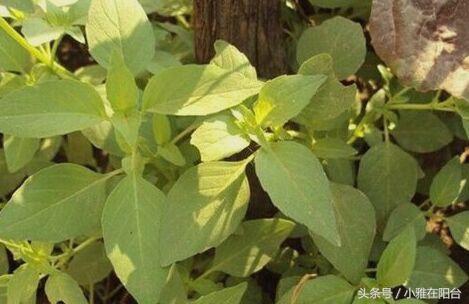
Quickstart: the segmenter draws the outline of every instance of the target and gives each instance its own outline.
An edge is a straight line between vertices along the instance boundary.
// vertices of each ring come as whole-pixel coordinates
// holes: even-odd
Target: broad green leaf
[[[91,85],[72,80],[59,80],[44,82],[32,87],[27,87],[15,91],[0,99],[0,131],[3,133],[23,137],[47,137],[64,134],[90,127],[99,123],[104,120],[106,116],[101,98]]]
[[[107,255],[111,262],[117,275],[125,287],[139,303],[157,303],[168,273],[168,269],[162,268],[160,264],[160,227],[162,207],[167,203],[164,194],[154,186],[139,176],[131,175],[122,179],[107,199],[102,218],[103,236]]]
[[[88,19],[86,25],[86,30],[90,53],[97,62],[105,68],[109,68],[111,64],[111,55],[116,51],[122,54],[126,65],[134,75],[144,70],[153,57],[155,50],[155,38],[153,34],[152,26],[147,17],[143,9],[137,0],[92,0],[90,5]]]
[[[355,97],[357,93],[357,89],[355,85],[345,86],[340,83],[331,68],[331,57],[324,54],[320,54],[314,56],[303,64],[300,68],[299,73],[306,75],[328,75],[326,82],[319,88],[309,104],[307,105],[296,119],[301,123],[305,125],[316,125],[320,122],[327,122],[339,118],[350,109],[355,101]]]
[[[415,266],[407,286],[411,288],[457,288],[464,284],[468,279],[467,274],[449,257],[440,251],[436,249],[424,246],[420,246],[417,250],[417,256]]]
[[[57,242],[96,232],[100,226],[100,218],[105,198],[105,182],[113,175],[104,175],[96,173],[84,167],[72,164],[57,164],[42,170],[28,178],[20,188],[15,192],[10,200],[0,213],[0,235],[5,238],[21,240],[33,240],[49,242]]]
[[[33,0],[3,0],[2,3],[4,5],[8,7],[14,8],[25,12],[32,13],[34,10],[34,3],[31,1]]]
[[[74,256],[67,269],[67,273],[79,284],[86,287],[96,283],[102,280],[108,276],[112,270],[112,266],[109,261],[106,255],[103,243],[99,242],[96,242],[80,251]]]
[[[269,262],[274,258],[281,244],[289,235],[295,226],[293,222],[281,219],[261,219],[247,221],[242,224],[238,232],[232,235],[224,242],[216,248],[214,260],[211,267],[211,270],[223,271],[233,276],[242,277],[247,277],[253,273],[259,271]]]
[[[328,159],[325,165],[325,170],[330,181],[337,183],[349,185],[354,186],[355,184],[356,170],[354,162],[350,160],[344,159]]]
[[[411,203],[403,203],[394,209],[390,215],[387,222],[383,235],[383,240],[388,242],[390,241],[399,234],[406,229],[412,226],[416,235],[417,242],[421,240],[425,237],[426,231],[426,221],[424,213],[416,206]]]
[[[64,148],[65,152],[68,162],[74,163],[87,166],[96,166],[96,160],[94,159],[93,150],[92,144],[88,140],[81,132],[74,132],[67,135],[66,139],[66,143],[63,148]]]
[[[422,153],[426,153],[436,151],[447,145],[452,141],[453,137],[450,130],[448,128],[436,115],[428,111],[401,111],[399,120],[397,126],[391,133],[399,145],[405,149],[413,152]]]
[[[36,292],[40,278],[40,274],[28,264],[22,264],[13,274],[10,279],[8,283],[7,294],[7,304],[19,304],[24,303],[31,299],[36,293]]]
[[[357,151],[353,147],[349,145],[344,141],[340,139],[336,138],[328,137],[329,138],[318,139],[312,146],[312,150],[315,155],[320,158],[327,159],[331,159],[350,158],[357,154]]]
[[[430,192],[429,196],[432,203],[437,206],[443,207],[448,206],[452,204],[456,201],[460,194],[464,185],[465,181],[462,180],[462,166],[458,157],[454,157],[441,169],[433,179],[430,188]]]
[[[32,17],[26,19],[23,23],[22,27],[21,32],[27,41],[32,45],[36,47],[49,42],[59,39],[60,36],[64,34],[65,30],[64,26],[54,26],[45,20],[41,18],[37,17]]]
[[[358,188],[366,194],[375,207],[377,214],[378,223],[381,227],[394,208],[403,203],[409,202],[415,193],[416,189],[419,170],[416,160],[411,156],[392,143],[387,142],[374,146],[368,150],[362,158],[360,164],[357,180]]]
[[[162,304],[188,304],[186,287],[182,278],[178,271],[178,266],[175,264],[173,264],[169,271],[169,273],[165,284],[162,290],[159,303]]]
[[[5,157],[8,169],[12,173],[16,172],[21,169],[31,161],[39,147],[40,142],[39,139],[33,138],[23,138],[14,136],[4,135],[3,142],[4,149],[5,153]]]
[[[151,73],[155,75],[170,67],[181,66],[181,62],[172,54],[168,52],[156,50],[154,57],[151,62],[147,65],[146,69]]]
[[[463,211],[453,216],[445,218],[449,227],[451,234],[453,238],[459,245],[469,251],[469,211]]]
[[[240,73],[225,70],[215,65],[211,64],[209,65],[188,65],[170,68],[152,77],[149,82],[145,90],[143,97],[143,108],[147,111],[163,114],[182,115],[206,115],[218,112],[239,104],[249,97],[258,93],[263,83],[256,80],[249,79]]]
[[[217,40],[214,44],[214,48],[216,53],[211,63],[216,65],[223,69],[243,74],[246,77],[252,79],[257,79],[257,74],[255,68],[250,64],[249,59],[234,46],[222,40]]]
[[[277,142],[268,147],[261,149],[255,159],[256,172],[263,188],[269,195],[275,205],[287,216],[304,225],[314,233],[323,237],[335,245],[340,245],[340,239],[332,201],[333,197],[329,186],[329,182],[320,163],[313,153],[305,147],[295,142]]]
[[[26,173],[21,170],[15,173],[10,173],[7,167],[4,150],[0,148],[0,197],[4,197],[8,194],[16,189],[20,185],[24,178]]]
[[[297,60],[300,64],[314,55],[324,53],[328,53],[332,56],[334,63],[334,69],[339,79],[344,79],[357,71],[364,62],[366,53],[366,42],[361,25],[350,20],[339,16],[325,21],[321,24],[310,28],[303,32],[298,42],[297,49]]]
[[[135,109],[139,95],[137,86],[133,75],[126,67],[123,56],[117,51],[115,51],[111,58],[106,81],[106,89],[107,97],[112,107],[116,112],[127,113]]]
[[[31,63],[31,58],[29,53],[19,44],[12,38],[2,29],[0,29],[0,70],[2,71],[21,72],[25,72],[27,68]],[[6,22],[4,19],[0,22]]]
[[[153,117],[152,124],[153,128],[153,132],[155,139],[156,143],[160,145],[168,143],[171,139],[171,133],[172,135],[171,128],[171,123],[168,117],[164,115],[158,114],[154,114]]]
[[[355,288],[343,279],[333,275],[326,275],[307,281],[304,285],[297,289],[296,286],[292,288],[285,294],[281,298],[276,304],[289,304],[293,303],[298,304],[351,304],[355,292]],[[299,293],[295,292],[298,289]]]
[[[221,290],[202,297],[191,303],[194,304],[218,304],[222,303],[227,304],[240,304],[243,296],[247,288],[247,283],[242,283],[238,285],[230,288],[225,288]]]
[[[377,278],[379,285],[387,287],[395,287],[403,284],[408,281],[414,269],[414,266],[416,262],[416,255],[417,247],[415,234],[413,227],[409,227],[396,236],[388,245],[381,256],[377,268]]]
[[[341,242],[341,246],[336,246],[330,243],[322,237],[312,234],[314,240],[321,253],[350,281],[357,284],[365,274],[365,270],[368,264],[369,256],[375,235],[376,225],[375,214],[373,206],[365,195],[356,189],[350,186],[337,184],[331,184],[331,188],[333,196],[333,203],[336,213]]]
[[[254,106],[254,112],[258,123],[264,127],[271,126],[275,127],[284,125],[287,121],[296,116],[308,105],[320,86],[326,81],[326,76],[322,75],[284,75],[267,82],[262,88],[257,101]]]
[[[191,135],[191,144],[197,147],[201,155],[201,159],[205,162],[223,159],[241,151],[249,146],[250,140],[236,124],[235,120],[232,116],[224,115],[218,115],[203,122]]]
[[[178,147],[174,144],[172,143],[168,143],[157,147],[158,148],[157,153],[163,158],[168,161],[177,166],[183,166],[187,163],[182,153]]]
[[[77,282],[73,280],[74,279],[65,273],[58,272],[50,275],[47,280],[45,286],[45,292],[49,301],[53,304],[59,303],[72,304],[86,304],[88,303],[84,295]]]
[[[247,161],[239,162],[215,162],[203,163],[189,169],[182,175],[168,193],[168,203],[163,213],[160,238],[161,265],[167,265],[190,257],[196,254],[217,246],[233,233],[241,222],[246,212],[250,194],[247,179],[244,173]]]

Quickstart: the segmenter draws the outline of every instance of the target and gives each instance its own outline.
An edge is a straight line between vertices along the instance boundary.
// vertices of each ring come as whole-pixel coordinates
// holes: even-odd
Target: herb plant
[[[364,299],[359,296],[359,289],[386,288],[460,288],[469,280],[464,270],[449,255],[448,245],[469,250],[469,213],[465,204],[469,197],[467,151],[469,128],[468,5],[464,0],[448,1],[373,0],[369,28],[373,46],[367,44],[364,31],[372,1],[309,0],[319,15],[313,27],[293,16],[296,1],[286,1],[284,9],[290,12],[292,46],[291,73],[270,79],[260,78],[247,57],[232,44],[219,39],[214,45],[215,55],[208,65],[194,63],[189,1],[85,0],[3,0],[0,11],[0,130],[4,144],[0,151],[0,303],[63,302],[67,304],[124,302],[130,297],[143,304],[367,303],[426,303],[422,300]],[[57,57],[65,38],[86,45],[95,63],[73,71],[61,64]],[[172,21],[163,23],[147,16],[156,12]]]

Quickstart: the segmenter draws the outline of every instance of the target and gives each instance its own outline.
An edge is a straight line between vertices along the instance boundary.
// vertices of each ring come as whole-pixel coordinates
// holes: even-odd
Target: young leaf
[[[19,44],[2,29],[0,29],[0,70],[4,71],[19,72],[25,72],[26,68],[31,64],[31,58],[29,53]],[[4,19],[0,22],[6,22]]]
[[[168,144],[158,146],[158,148],[157,152],[161,157],[177,166],[184,166],[186,162],[184,157],[180,150],[175,144],[171,143],[166,143]]]
[[[28,264],[22,264],[13,274],[10,279],[8,283],[7,292],[7,303],[11,303],[18,304],[27,302],[35,296],[38,285],[40,278],[40,274]]]
[[[327,159],[331,159],[350,158],[357,154],[357,151],[353,147],[349,145],[341,139],[337,138],[327,137],[329,138],[318,139],[312,146],[312,150],[315,155],[320,158]]]
[[[408,154],[403,151],[392,143],[386,142],[373,147],[365,153],[361,160],[358,175],[358,188],[366,194],[375,207],[379,226],[383,225],[386,219],[395,207],[402,203],[408,203],[415,193],[417,184],[419,168],[417,162]]]
[[[244,217],[250,195],[248,182],[244,172],[247,162],[215,162],[203,163],[187,170],[178,180],[168,194],[169,203],[163,212],[161,227],[160,248],[162,265],[167,265],[187,258],[218,245],[234,232]]]
[[[138,89],[133,75],[126,67],[123,56],[116,50],[112,55],[106,81],[106,89],[107,97],[112,107],[116,112],[125,113],[135,109],[136,107],[138,96]]]
[[[113,175],[104,175],[96,173],[84,167],[72,164],[57,164],[42,170],[28,178],[20,188],[15,192],[10,200],[0,213],[0,233],[3,237],[20,240],[33,240],[49,242],[58,242],[72,238],[93,233],[99,229],[100,218],[106,192],[105,182]]]
[[[391,133],[399,145],[405,149],[413,152],[422,153],[427,153],[439,150],[450,143],[453,138],[451,132],[445,124],[433,113],[425,111],[400,111],[400,118],[396,128]]]
[[[467,274],[449,257],[440,251],[431,247],[419,246],[417,252],[417,256],[415,266],[407,286],[411,288],[457,288],[464,284],[468,279]]]
[[[391,214],[387,222],[383,235],[383,240],[388,242],[390,241],[404,230],[413,226],[417,241],[421,240],[425,237],[426,231],[426,221],[424,213],[417,207],[411,203],[403,203],[394,209]]]
[[[443,207],[448,206],[452,204],[456,201],[460,194],[464,185],[462,182],[462,167],[460,161],[458,157],[454,157],[441,169],[433,179],[430,188],[430,198],[432,203],[437,206]]]
[[[190,143],[198,148],[201,155],[201,159],[205,162],[223,159],[241,151],[249,145],[250,140],[236,124],[232,116],[224,115],[219,115],[203,122],[192,134]]]
[[[414,268],[416,257],[416,242],[415,233],[412,226],[404,230],[389,243],[380,258],[377,269],[377,279],[380,286],[393,287],[404,284],[410,277]]]
[[[423,3],[419,1],[407,0],[396,2],[392,0],[374,0],[370,20],[370,32],[374,48],[381,59],[392,69],[394,73],[404,84],[413,86],[423,91],[443,89],[458,97],[469,99],[469,70],[466,64],[469,37],[468,24],[469,6],[462,0],[445,2],[431,1]]]
[[[209,65],[187,65],[178,67],[170,68],[154,76],[150,80],[145,90],[143,97],[143,108],[147,111],[163,114],[182,115],[207,115],[221,111],[239,104],[249,97],[258,93],[262,83],[256,80],[249,79],[239,73],[225,70],[215,65],[211,64]]]
[[[3,142],[4,149],[5,153],[5,157],[7,165],[9,172],[13,173],[18,171],[21,169],[31,161],[39,147],[40,140],[35,138],[23,138],[14,136],[4,135]]]
[[[0,131],[3,133],[23,137],[35,137],[39,138],[65,134],[90,127],[99,123],[106,118],[102,99],[91,85],[72,80],[45,81],[33,87],[27,87],[14,91],[0,99]]]
[[[376,224],[374,208],[368,199],[364,194],[352,187],[345,185],[335,184],[331,184],[331,188],[333,196],[333,203],[336,213],[341,242],[341,246],[336,246],[319,236],[312,234],[315,243],[321,252],[334,266],[338,270],[350,281],[354,283],[358,283],[364,275],[364,271],[367,266],[369,257],[375,234]]]
[[[356,289],[343,279],[333,275],[326,275],[307,281],[301,288],[293,287],[285,294],[281,298],[276,304],[306,303],[337,304],[351,304]]]
[[[142,123],[142,116],[140,112],[134,110],[128,113],[123,113],[117,112],[111,117],[111,121],[115,130],[117,139],[118,139],[119,135],[125,143],[124,145],[135,146],[137,143],[139,135],[139,131]]]
[[[155,140],[158,145],[162,145],[168,143],[171,139],[171,123],[167,116],[159,114],[154,114],[153,117],[152,123]]]
[[[112,270],[112,266],[106,255],[103,243],[99,242],[95,242],[81,251],[78,252],[68,266],[67,273],[79,284],[86,287],[96,283],[107,277]]]
[[[297,51],[297,60],[300,64],[314,55],[322,53],[328,53],[332,56],[334,63],[334,69],[339,79],[344,79],[357,71],[364,62],[366,53],[366,43],[362,28],[359,24],[342,17],[335,17],[325,21],[318,26],[312,27],[303,32],[298,42]]]
[[[263,188],[269,195],[273,202],[285,215],[306,226],[314,233],[323,237],[334,245],[340,245],[340,239],[332,201],[333,197],[329,186],[329,182],[319,161],[306,147],[294,142],[279,142],[273,144],[269,147],[261,149],[255,160],[256,172]]]
[[[219,246],[216,248],[215,255],[211,270],[223,271],[233,276],[242,277],[247,277],[253,273],[259,271],[269,262],[273,259],[281,244],[289,235],[295,226],[293,222],[281,219],[258,219],[244,222],[240,227],[239,233],[235,233]]]
[[[257,78],[257,74],[255,69],[250,63],[247,57],[242,53],[238,49],[232,45],[222,40],[217,40],[214,44],[214,48],[216,53],[211,63],[216,65],[223,69],[243,74],[245,77],[256,80]]]
[[[302,109],[308,105],[320,86],[326,81],[326,76],[322,75],[315,75],[311,76],[301,75],[284,75],[267,82],[262,88],[257,101],[254,106],[254,110],[257,122],[263,126],[281,126],[300,113]]]
[[[103,213],[102,219],[103,235],[106,251],[117,275],[125,287],[135,298],[139,303],[157,303],[169,270],[161,267],[159,250],[160,246],[160,234],[161,210],[167,199],[160,190],[139,176],[131,175],[122,179],[107,199]]]
[[[77,282],[72,279],[68,274],[59,272],[50,275],[46,282],[45,287],[45,292],[49,301],[53,304],[60,303],[62,302],[66,304],[86,304],[88,303],[84,295]]]
[[[247,283],[242,283],[238,285],[230,288],[224,288],[223,290],[212,293],[208,295],[202,297],[193,302],[193,304],[218,304],[222,303],[227,304],[240,304],[243,296],[247,288]]]
[[[122,54],[124,61],[126,65],[134,75],[145,69],[148,64],[152,59],[155,51],[155,39],[151,25],[143,9],[137,0],[92,0],[89,10],[88,18],[86,26],[86,30],[90,52],[94,59],[101,65],[106,68],[111,67],[111,55],[115,52]]]
[[[454,239],[459,245],[469,251],[469,211],[464,211],[453,216],[445,218],[451,233]]]

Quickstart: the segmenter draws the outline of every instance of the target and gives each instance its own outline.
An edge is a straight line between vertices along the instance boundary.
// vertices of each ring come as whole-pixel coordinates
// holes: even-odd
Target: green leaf
[[[164,51],[157,50],[155,53],[154,57],[151,62],[147,65],[147,70],[154,75],[155,75],[170,67],[181,66],[181,62],[172,54]]]
[[[333,65],[333,59],[330,54],[326,53],[322,53],[313,56],[307,60],[302,63],[298,71],[298,74],[309,75],[319,75],[323,74],[331,77],[335,77]]]
[[[148,64],[153,58],[155,50],[155,38],[153,34],[152,26],[147,17],[143,9],[137,0],[92,0],[89,10],[88,19],[86,25],[86,31],[90,52],[94,59],[101,65],[106,68],[111,67],[111,56],[115,50],[122,54],[126,65],[134,75],[145,69]]]
[[[171,123],[168,117],[164,115],[158,114],[154,114],[153,117],[152,123],[153,129],[153,133],[157,144],[162,145],[169,142],[171,139],[171,133],[172,135],[171,128]]]
[[[453,216],[445,218],[449,227],[451,234],[453,238],[459,245],[469,251],[469,211],[463,211]]]
[[[8,194],[16,189],[21,183],[25,177],[25,173],[23,169],[15,173],[11,173],[8,171],[5,156],[3,149],[0,149],[0,197],[4,197]]]
[[[416,239],[413,227],[406,228],[390,242],[382,254],[377,267],[377,278],[379,285],[387,287],[395,287],[403,284],[410,278],[416,262]]]
[[[356,170],[354,162],[350,160],[344,159],[328,159],[325,165],[325,170],[330,181],[337,183],[349,185],[354,186],[355,184]]]
[[[26,302],[35,296],[38,285],[40,278],[40,274],[28,264],[24,264],[18,268],[11,277],[8,283],[7,292],[7,304],[20,304]]]
[[[79,284],[86,287],[96,283],[102,280],[108,276],[112,270],[112,266],[106,255],[103,243],[99,242],[96,242],[85,248],[74,255],[73,260],[68,264],[67,273]]]
[[[271,126],[275,127],[284,125],[287,121],[296,116],[308,105],[320,86],[326,81],[325,75],[315,75],[311,76],[301,75],[283,75],[267,82],[262,88],[257,101],[254,106],[254,110],[257,122],[264,127]]]
[[[300,293],[296,293],[297,285],[292,288],[285,294],[281,298],[276,304],[289,304],[293,303],[302,304],[351,304],[356,289],[345,280],[333,275],[326,275],[308,281],[298,289]],[[296,301],[292,301],[296,299]]]
[[[32,1],[33,0],[3,0],[2,3],[4,5],[7,7],[11,7],[25,12],[32,13],[34,10],[34,5]]]
[[[125,113],[135,109],[139,95],[137,86],[133,75],[130,70],[126,67],[123,56],[119,52],[115,51],[111,58],[106,81],[106,89],[107,97],[113,109],[118,112]]]
[[[166,198],[161,191],[141,177],[135,175],[131,175],[122,179],[107,199],[103,213],[102,221],[103,235],[106,251],[117,275],[123,284],[139,303],[154,303],[158,302],[161,290],[166,280],[168,269],[160,267],[160,227],[162,207],[167,203]]]
[[[13,173],[18,171],[21,169],[31,161],[39,147],[40,142],[39,139],[33,138],[23,138],[14,136],[4,135],[3,142],[4,149],[6,162],[9,172]]]
[[[406,285],[411,288],[457,288],[464,284],[468,279],[467,274],[450,258],[439,250],[430,247],[420,246],[417,250],[417,256],[414,270],[409,281]]]
[[[183,166],[187,163],[183,155],[180,150],[175,144],[171,143],[167,143],[167,144],[159,146],[158,147],[157,153],[166,160],[177,166]]]
[[[188,65],[170,68],[152,77],[149,82],[145,90],[143,97],[143,108],[147,111],[163,114],[182,115],[206,115],[218,112],[239,104],[249,97],[258,93],[262,83],[256,80],[249,79],[240,73],[225,70],[215,65],[212,64],[208,65]]]
[[[64,34],[65,30],[64,26],[54,26],[49,23],[45,20],[41,18],[37,17],[32,17],[26,19],[23,23],[21,30],[21,32],[27,41],[32,45],[36,47],[49,42],[59,39],[60,36]]]
[[[196,304],[218,304],[222,303],[227,304],[240,304],[243,296],[247,288],[247,283],[242,283],[238,285],[230,288],[224,288],[223,290],[212,293],[206,296],[202,297],[191,303]]]
[[[15,91],[0,99],[0,131],[3,133],[23,137],[48,137],[60,135],[87,128],[97,124],[104,120],[106,116],[101,98],[91,85],[72,80],[60,80],[41,83],[33,87],[27,87]]]
[[[274,258],[281,244],[289,235],[295,226],[293,222],[281,219],[261,219],[247,221],[242,224],[238,232],[232,235],[224,242],[216,248],[214,260],[211,267],[211,271],[223,271],[233,276],[242,277],[247,277],[253,273],[259,271],[269,262]]]
[[[74,132],[67,135],[66,139],[66,143],[63,148],[64,148],[65,152],[68,162],[74,163],[87,166],[96,166],[96,160],[94,159],[93,150],[92,144],[88,140],[81,132]]]
[[[29,53],[19,44],[12,38],[2,29],[0,29],[0,70],[4,71],[19,72],[24,72],[31,63],[31,58]]]
[[[0,245],[0,276],[1,276],[8,273],[9,271],[9,262],[6,248],[2,245]]]
[[[424,213],[417,207],[411,203],[403,203],[394,209],[391,214],[387,222],[383,235],[383,241],[390,241],[399,234],[406,229],[412,226],[416,235],[417,242],[421,240],[425,237],[426,231],[426,221]]]
[[[405,149],[413,152],[422,153],[426,153],[436,151],[447,145],[452,141],[453,137],[451,132],[445,124],[434,114],[428,111],[400,111],[400,118],[396,128],[391,133],[399,145]]]
[[[116,133],[116,138],[119,144],[119,137],[122,138],[125,143],[124,146],[128,146],[132,147],[137,145],[139,135],[139,131],[142,123],[142,117],[141,112],[133,111],[129,113],[121,113],[117,112],[111,117],[111,121]],[[121,149],[125,150],[125,147],[121,147]]]
[[[351,146],[342,140],[338,138],[333,138],[329,137],[329,138],[318,139],[312,146],[312,150],[315,155],[320,158],[327,159],[331,159],[350,158],[357,154],[357,151]]]
[[[250,64],[249,59],[234,46],[222,40],[217,40],[214,44],[214,48],[216,53],[211,63],[229,71],[241,73],[247,78],[257,80],[257,74],[255,68]]]
[[[431,183],[429,196],[432,203],[437,206],[443,207],[448,206],[455,203],[461,192],[464,186],[465,181],[462,180],[462,166],[460,162],[459,157],[454,157],[438,172]]]
[[[223,159],[241,151],[250,145],[250,140],[236,124],[234,119],[232,116],[224,115],[218,115],[205,121],[192,133],[190,143],[198,148],[201,155],[201,159],[205,162]]]
[[[0,235],[5,238],[21,240],[33,240],[49,242],[57,242],[96,232],[101,227],[99,223],[105,197],[105,181],[112,176],[99,174],[79,165],[69,164],[57,164],[42,170],[28,178],[20,188],[15,192],[10,200],[0,213]]]
[[[415,193],[416,189],[419,171],[418,165],[415,159],[411,156],[392,143],[387,142],[374,146],[365,153],[361,160],[358,175],[358,188],[366,194],[375,207],[377,214],[378,223],[381,227],[394,208],[403,203],[408,203]]]
[[[175,264],[173,264],[169,271],[168,277],[164,286],[162,290],[159,303],[162,304],[186,304],[188,303],[185,284],[178,271],[178,266]]]
[[[325,21],[321,25],[312,27],[303,32],[298,42],[297,49],[297,60],[300,64],[314,55],[325,53],[329,53],[332,57],[334,61],[334,69],[339,79],[343,79],[356,72],[364,62],[366,53],[366,42],[361,25],[350,20],[339,16]]]
[[[46,282],[45,287],[45,292],[49,301],[53,304],[59,303],[72,304],[86,304],[88,303],[84,295],[77,282],[72,279],[68,274],[59,272],[50,275]]]
[[[331,184],[331,188],[333,196],[333,202],[336,213],[341,242],[341,246],[336,246],[330,243],[322,237],[312,234],[314,240],[321,253],[350,281],[357,284],[365,274],[365,270],[368,264],[369,257],[375,234],[376,224],[374,208],[372,204],[364,194],[352,187],[345,185],[335,184]]]
[[[255,159],[256,172],[263,188],[269,195],[273,202],[285,215],[306,226],[313,232],[334,244],[340,245],[340,237],[336,221],[332,199],[333,199],[328,180],[320,163],[313,153],[305,147],[295,142],[277,142],[266,148],[261,149]]]
[[[163,212],[161,227],[161,244],[160,248],[162,265],[167,265],[190,257],[218,245],[234,232],[244,217],[250,195],[248,182],[244,172],[247,162],[215,162],[203,163],[187,170],[178,180],[168,193],[168,204]]]

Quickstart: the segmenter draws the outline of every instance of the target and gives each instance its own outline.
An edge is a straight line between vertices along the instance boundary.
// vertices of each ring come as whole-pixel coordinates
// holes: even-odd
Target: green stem
[[[30,44],[2,17],[0,17],[0,28],[8,35],[13,39],[22,47],[26,50],[34,57],[41,62],[45,64],[51,68],[54,72],[63,78],[70,79],[76,79],[76,76],[72,73],[59,64],[55,62],[51,62],[50,58],[46,55]]]
[[[174,137],[171,141],[172,144],[175,144],[181,140],[186,136],[196,129],[197,128],[199,124],[196,122],[194,122],[181,132]]]

